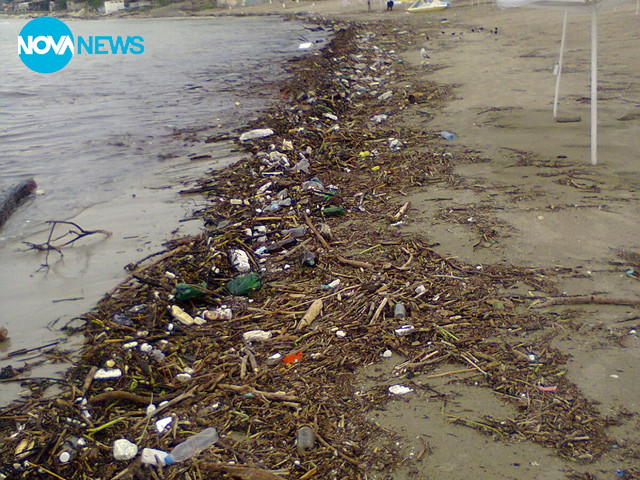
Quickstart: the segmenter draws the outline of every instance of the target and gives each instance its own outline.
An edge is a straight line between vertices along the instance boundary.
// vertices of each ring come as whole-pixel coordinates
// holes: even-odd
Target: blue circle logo
[[[73,56],[74,52],[73,36],[68,26],[60,20],[52,17],[41,17],[29,21],[21,30],[18,37],[18,51],[20,59],[27,67],[36,72],[45,74],[59,71],[67,65]]]

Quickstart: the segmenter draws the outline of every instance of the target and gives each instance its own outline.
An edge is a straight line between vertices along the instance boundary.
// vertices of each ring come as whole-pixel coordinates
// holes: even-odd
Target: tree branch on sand
[[[46,242],[40,244],[29,242],[22,242],[32,249],[47,252],[45,261],[40,268],[49,268],[48,258],[51,251],[55,251],[63,258],[62,249],[73,244],[80,239],[92,235],[101,234],[107,237],[112,236],[111,232],[104,230],[85,230],[76,223],[68,221],[60,221],[53,220],[45,223],[52,225]],[[59,225],[69,225],[76,228],[69,229],[65,234],[54,237],[55,228]],[[63,240],[67,240],[61,243],[56,243]]]

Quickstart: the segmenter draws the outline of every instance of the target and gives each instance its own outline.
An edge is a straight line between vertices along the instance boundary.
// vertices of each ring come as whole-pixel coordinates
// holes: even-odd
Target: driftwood
[[[80,239],[90,235],[101,234],[107,237],[112,236],[111,232],[104,230],[85,230],[76,223],[68,221],[60,221],[52,220],[45,223],[52,225],[46,242],[39,244],[28,242],[22,242],[34,250],[45,251],[47,252],[44,264],[40,268],[45,268],[49,267],[48,258],[50,251],[56,251],[62,257],[62,249],[73,244]],[[78,230],[70,229],[65,233],[54,238],[55,229],[57,225],[69,225]],[[61,243],[54,243],[64,239],[66,240]]]
[[[208,472],[224,472],[234,477],[244,480],[282,480],[284,477],[277,475],[271,471],[259,468],[243,466],[234,466],[221,463],[204,463],[199,467]]]
[[[33,178],[29,178],[16,185],[9,190],[3,198],[0,198],[0,226],[1,228],[11,215],[37,188],[37,184]]]
[[[640,306],[640,299],[611,298],[588,295],[583,296],[561,297],[553,297],[539,303],[535,303],[531,306],[538,309],[556,305],[583,305],[588,304],[611,305],[636,306]]]

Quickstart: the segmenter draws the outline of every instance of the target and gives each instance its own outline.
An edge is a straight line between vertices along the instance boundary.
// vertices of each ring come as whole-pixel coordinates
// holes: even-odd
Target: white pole
[[[555,93],[553,107],[553,115],[554,121],[557,117],[557,109],[559,94],[559,90],[562,70],[563,62],[563,54],[566,35],[567,21],[568,15],[568,11],[565,11],[563,25],[560,48],[559,58],[557,68],[556,77],[557,75],[556,82]]]
[[[596,166],[597,162],[597,79],[597,39],[598,35],[597,30],[597,9],[593,6],[592,15],[592,27],[591,38],[592,42],[591,49],[591,135],[591,164]]]

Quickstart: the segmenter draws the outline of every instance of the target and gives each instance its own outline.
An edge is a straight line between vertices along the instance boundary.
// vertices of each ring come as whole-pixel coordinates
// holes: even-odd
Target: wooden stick
[[[187,249],[188,245],[183,244],[168,252],[162,255],[149,264],[142,267],[138,268],[128,277],[122,282],[107,293],[107,296],[111,296],[119,289],[124,285],[134,279],[133,274],[139,274],[148,269],[154,266],[168,258],[181,252]]]
[[[244,480],[283,480],[283,477],[275,474],[274,472],[260,468],[254,467],[233,465],[229,465],[222,463],[214,463],[206,462],[199,465],[204,470],[222,472],[224,472],[234,477],[240,478]],[[283,475],[288,475],[288,472],[282,472]]]
[[[149,420],[163,411],[169,408],[187,398],[195,396],[194,395],[193,391],[199,387],[197,386],[184,393],[176,397],[172,400],[154,410],[146,415],[133,426],[133,429],[136,429]]]
[[[330,250],[331,249],[329,245],[316,228],[312,223],[310,218],[309,217],[306,212],[302,212],[306,223],[319,241],[326,250]]]
[[[369,263],[355,260],[348,259],[341,256],[336,256],[336,259],[341,263],[359,268],[373,268],[373,265]]]
[[[92,366],[84,381],[80,396],[84,397],[92,382],[98,369],[96,366]]]
[[[382,311],[387,304],[388,302],[388,297],[384,297],[374,314],[370,322],[369,321],[369,325],[373,325],[378,318],[381,314]]]
[[[531,308],[544,308],[555,305],[583,305],[588,304],[611,305],[636,306],[640,306],[640,300],[636,299],[615,298],[611,298],[589,295],[583,295],[585,296],[562,297],[552,297],[543,302],[531,304]]]
[[[247,385],[242,385],[218,384],[218,388],[232,391],[236,393],[245,394],[249,393],[257,396],[261,396],[269,400],[277,400],[293,402],[302,402],[297,396],[283,392],[269,392],[261,391]]]
[[[324,446],[333,450],[342,458],[348,462],[354,465],[359,466],[360,462],[348,456],[342,452],[337,448],[328,443],[320,434],[316,432],[316,437]]]
[[[467,369],[462,369],[446,372],[443,373],[430,375],[425,378],[429,378],[428,379],[444,377],[445,376],[454,375],[459,373],[463,373],[467,372],[476,371],[476,369],[474,368],[465,368]]]
[[[406,202],[392,218],[392,221],[395,222],[399,221],[406,213],[410,207],[411,206],[411,202]]]
[[[282,254],[278,257],[273,260],[276,262],[278,262],[290,256],[301,249],[303,247],[307,245],[312,239],[308,238],[285,253]]]

